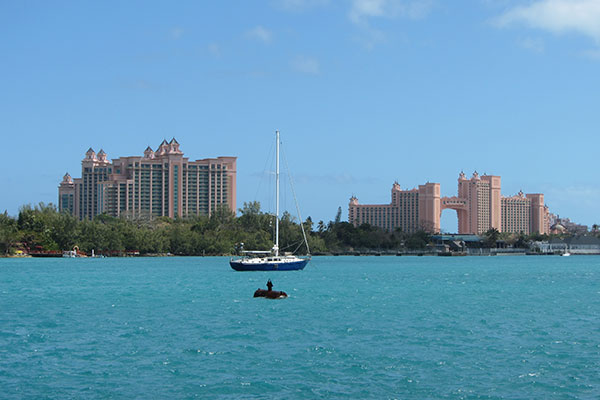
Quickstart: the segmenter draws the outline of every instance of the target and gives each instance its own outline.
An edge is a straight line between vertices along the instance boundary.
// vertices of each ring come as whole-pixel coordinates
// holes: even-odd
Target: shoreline
[[[545,253],[523,252],[488,252],[468,254],[456,253],[426,252],[349,252],[334,252],[330,253],[325,253],[313,254],[312,257],[410,257],[494,257],[498,256],[502,257],[515,256],[563,256],[559,253]],[[87,256],[67,257],[51,255],[0,255],[0,259],[6,258],[17,259],[29,259],[33,258],[38,259],[67,259],[71,258],[84,259],[119,258],[146,258],[179,257],[200,257],[204,258],[211,257],[237,257],[233,255],[224,254],[220,255],[188,255],[166,254],[146,254],[134,255],[112,256]],[[572,251],[571,256],[599,256],[600,252],[592,253],[573,253]]]

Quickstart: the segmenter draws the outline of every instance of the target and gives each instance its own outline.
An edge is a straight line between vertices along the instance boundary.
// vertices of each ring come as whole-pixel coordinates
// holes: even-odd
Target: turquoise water
[[[247,399],[259,398],[444,399],[600,399],[600,256],[505,257],[316,257],[303,272],[233,272],[225,258],[0,259],[0,399],[186,398]],[[276,290],[284,290],[291,296],[284,300],[253,299],[252,294],[270,278]]]

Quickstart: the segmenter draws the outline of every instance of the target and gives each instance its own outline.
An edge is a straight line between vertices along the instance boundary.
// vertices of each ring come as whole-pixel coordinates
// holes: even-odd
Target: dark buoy
[[[288,298],[287,294],[283,291],[272,291],[261,289],[260,288],[255,291],[254,296],[255,297],[263,297],[271,299],[277,299]]]
[[[286,298],[288,297],[286,293],[282,291],[273,291],[272,289],[273,285],[269,278],[267,285],[268,290],[260,289],[260,288],[256,290],[253,297],[263,297],[271,299],[279,299]]]

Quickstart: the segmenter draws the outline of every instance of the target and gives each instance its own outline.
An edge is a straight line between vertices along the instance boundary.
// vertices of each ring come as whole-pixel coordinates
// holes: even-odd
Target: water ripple
[[[175,398],[260,399],[265,398],[426,399],[596,398],[600,390],[600,353],[598,313],[600,309],[598,257],[497,257],[452,259],[427,257],[315,257],[305,271],[294,273],[233,273],[224,258],[174,258],[79,260],[0,260],[0,397],[9,399],[34,398]],[[278,301],[252,298],[251,294],[269,278],[291,297]]]

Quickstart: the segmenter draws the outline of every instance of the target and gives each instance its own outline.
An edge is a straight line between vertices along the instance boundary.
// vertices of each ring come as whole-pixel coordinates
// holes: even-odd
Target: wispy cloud
[[[433,5],[433,0],[353,0],[349,15],[350,20],[358,24],[364,24],[368,19],[377,17],[382,18],[394,18],[401,17],[413,19],[417,19],[422,18],[429,13]]]
[[[246,32],[245,36],[248,38],[260,41],[264,43],[270,43],[272,39],[272,34],[270,31],[259,25],[250,30]]]
[[[533,28],[548,31],[557,34],[562,34],[570,32],[578,33],[589,37],[593,39],[600,45],[600,1],[596,0],[538,0],[528,5],[515,7],[510,9],[495,20],[496,24],[500,26],[509,26],[519,24]]]
[[[302,56],[296,56],[291,62],[291,66],[294,71],[306,74],[313,75],[318,75],[320,72],[320,65],[318,60],[312,57]]]
[[[434,5],[434,0],[352,0],[351,7],[348,13],[349,18],[359,29],[359,35],[357,42],[363,45],[366,49],[371,50],[379,43],[386,41],[386,33],[382,30],[376,27],[376,19],[396,19],[400,18],[411,19],[418,19],[423,18],[429,14]]]
[[[384,0],[354,0],[349,15],[351,20],[357,23],[361,23],[365,18],[374,17],[380,17],[385,15],[386,7],[389,6],[388,1]]]

